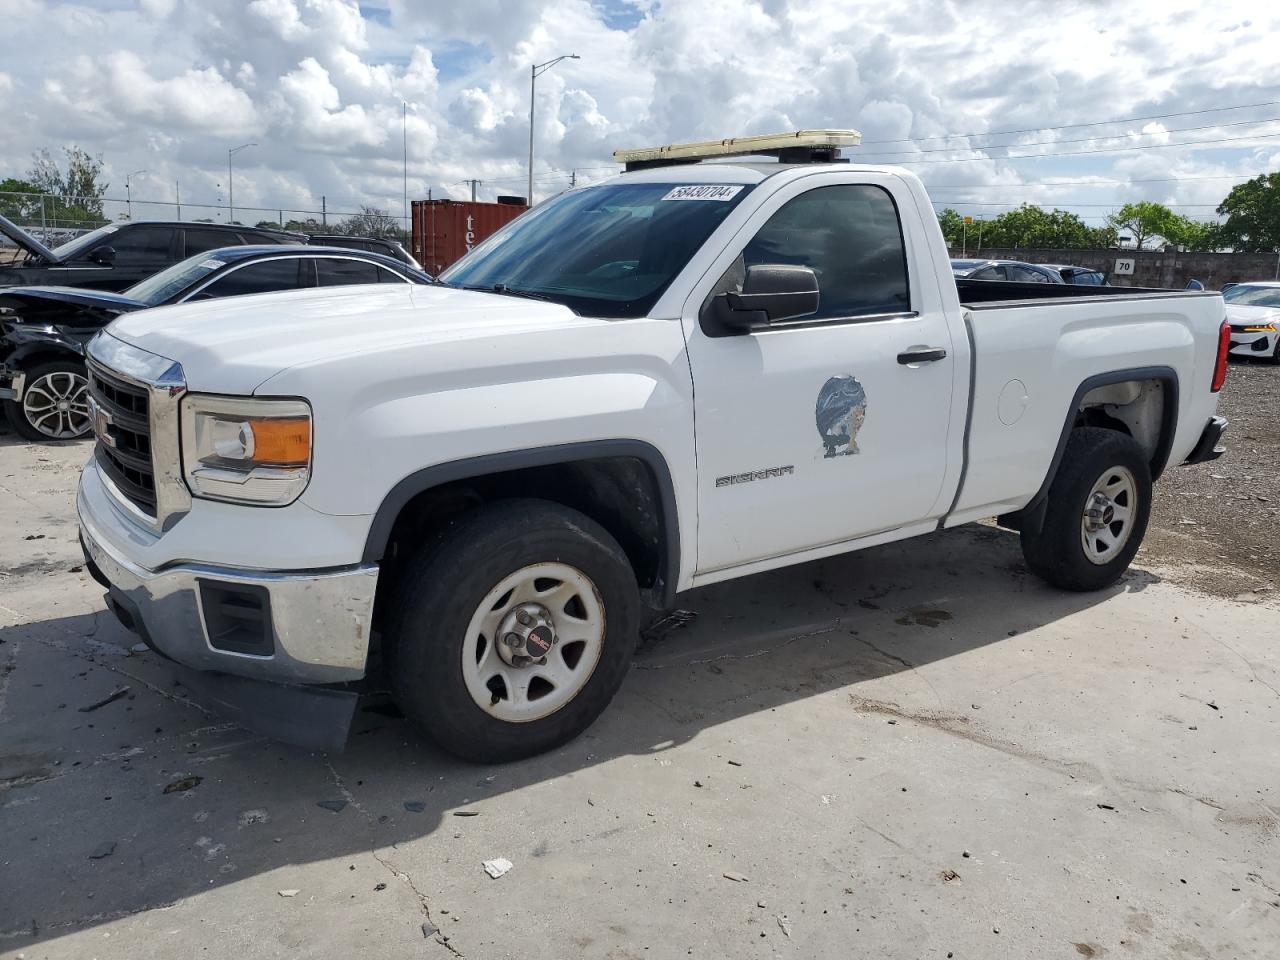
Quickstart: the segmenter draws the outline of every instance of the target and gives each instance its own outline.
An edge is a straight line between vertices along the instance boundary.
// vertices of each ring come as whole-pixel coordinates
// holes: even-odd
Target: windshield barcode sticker
[[[732,199],[742,190],[742,186],[718,185],[686,185],[673,188],[662,200],[700,200],[727,201]]]

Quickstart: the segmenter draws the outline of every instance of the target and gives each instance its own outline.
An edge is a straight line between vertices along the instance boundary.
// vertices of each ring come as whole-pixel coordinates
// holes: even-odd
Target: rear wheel
[[[457,519],[431,543],[421,545],[398,576],[387,617],[385,637],[392,688],[404,712],[441,747],[467,760],[500,763],[536,754],[565,743],[586,729],[612,700],[629,667],[638,632],[639,600],[634,573],[621,548],[603,528],[579,512],[546,501],[512,500],[481,508]]]
[[[1038,532],[1024,530],[1021,535],[1022,551],[1030,569],[1049,583],[1067,590],[1083,591],[1096,590],[1113,584],[1125,572],[1140,546],[1147,526],[1151,505],[1150,469],[1143,449],[1131,436],[1112,430],[1090,427],[1074,430],[1069,437],[1059,469],[1049,490],[1044,524]]]
[[[15,431],[28,440],[40,441],[77,439],[89,435],[91,428],[88,407],[88,383],[84,365],[75,362],[59,360],[37,365],[28,372],[22,398],[17,401],[6,401],[6,414]]]

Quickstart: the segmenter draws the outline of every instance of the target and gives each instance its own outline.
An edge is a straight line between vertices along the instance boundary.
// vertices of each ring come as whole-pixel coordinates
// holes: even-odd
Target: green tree
[[[44,205],[44,213],[49,222],[78,227],[92,227],[104,223],[102,199],[109,185],[101,180],[103,162],[101,157],[94,157],[78,146],[62,148],[66,159],[66,170],[62,169],[47,148],[34,152],[28,179],[40,192],[49,196]]]
[[[1150,201],[1140,201],[1136,203],[1126,203],[1108,218],[1109,224],[1116,229],[1125,231],[1132,237],[1136,249],[1140,250],[1156,236],[1171,241],[1170,232],[1177,230],[1176,215],[1166,206]]]
[[[1214,250],[1219,246],[1218,227],[1215,223],[1196,220],[1176,214],[1171,214],[1171,218],[1165,229],[1164,237],[1181,250],[1197,252]]]
[[[1059,209],[1048,211],[1036,205],[1025,204],[1013,210],[1006,211],[983,223],[981,229],[983,247],[1030,248],[1083,248],[1097,246],[1100,239],[1095,231],[1091,230],[1078,215]]]
[[[938,221],[946,242],[950,246],[957,246],[961,244],[964,231],[963,217],[955,210],[948,207],[937,213]]]
[[[20,223],[38,220],[40,209],[40,196],[42,192],[37,185],[29,181],[12,178],[0,180],[0,215]]]
[[[339,222],[333,232],[353,236],[384,238],[400,238],[401,232],[396,220],[384,209],[362,204],[359,212]]]
[[[1217,214],[1227,217],[1218,230],[1219,244],[1244,252],[1272,252],[1280,250],[1280,172],[1262,175],[1232,188],[1228,195],[1217,209]]]

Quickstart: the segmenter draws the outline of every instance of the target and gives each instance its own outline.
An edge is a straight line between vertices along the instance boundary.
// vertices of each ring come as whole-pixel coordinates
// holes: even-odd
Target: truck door
[[[936,517],[945,509],[940,496],[945,471],[955,363],[950,331],[925,241],[904,233],[890,175],[869,174],[857,183],[844,173],[807,176],[776,192],[744,225],[686,302],[683,317],[694,384],[699,503],[698,574],[839,543]],[[714,294],[740,286],[746,267],[760,264],[803,265],[815,270],[821,302],[814,315],[745,333],[727,333],[702,309]]]

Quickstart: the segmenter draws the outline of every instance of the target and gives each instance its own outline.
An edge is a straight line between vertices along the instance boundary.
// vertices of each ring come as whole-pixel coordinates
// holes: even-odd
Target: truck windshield
[[[543,298],[561,303],[582,315],[623,318],[645,316],[698,248],[751,189],[750,185],[647,183],[605,184],[567,193],[536,207],[488,239],[441,275],[440,280],[447,285]]]

